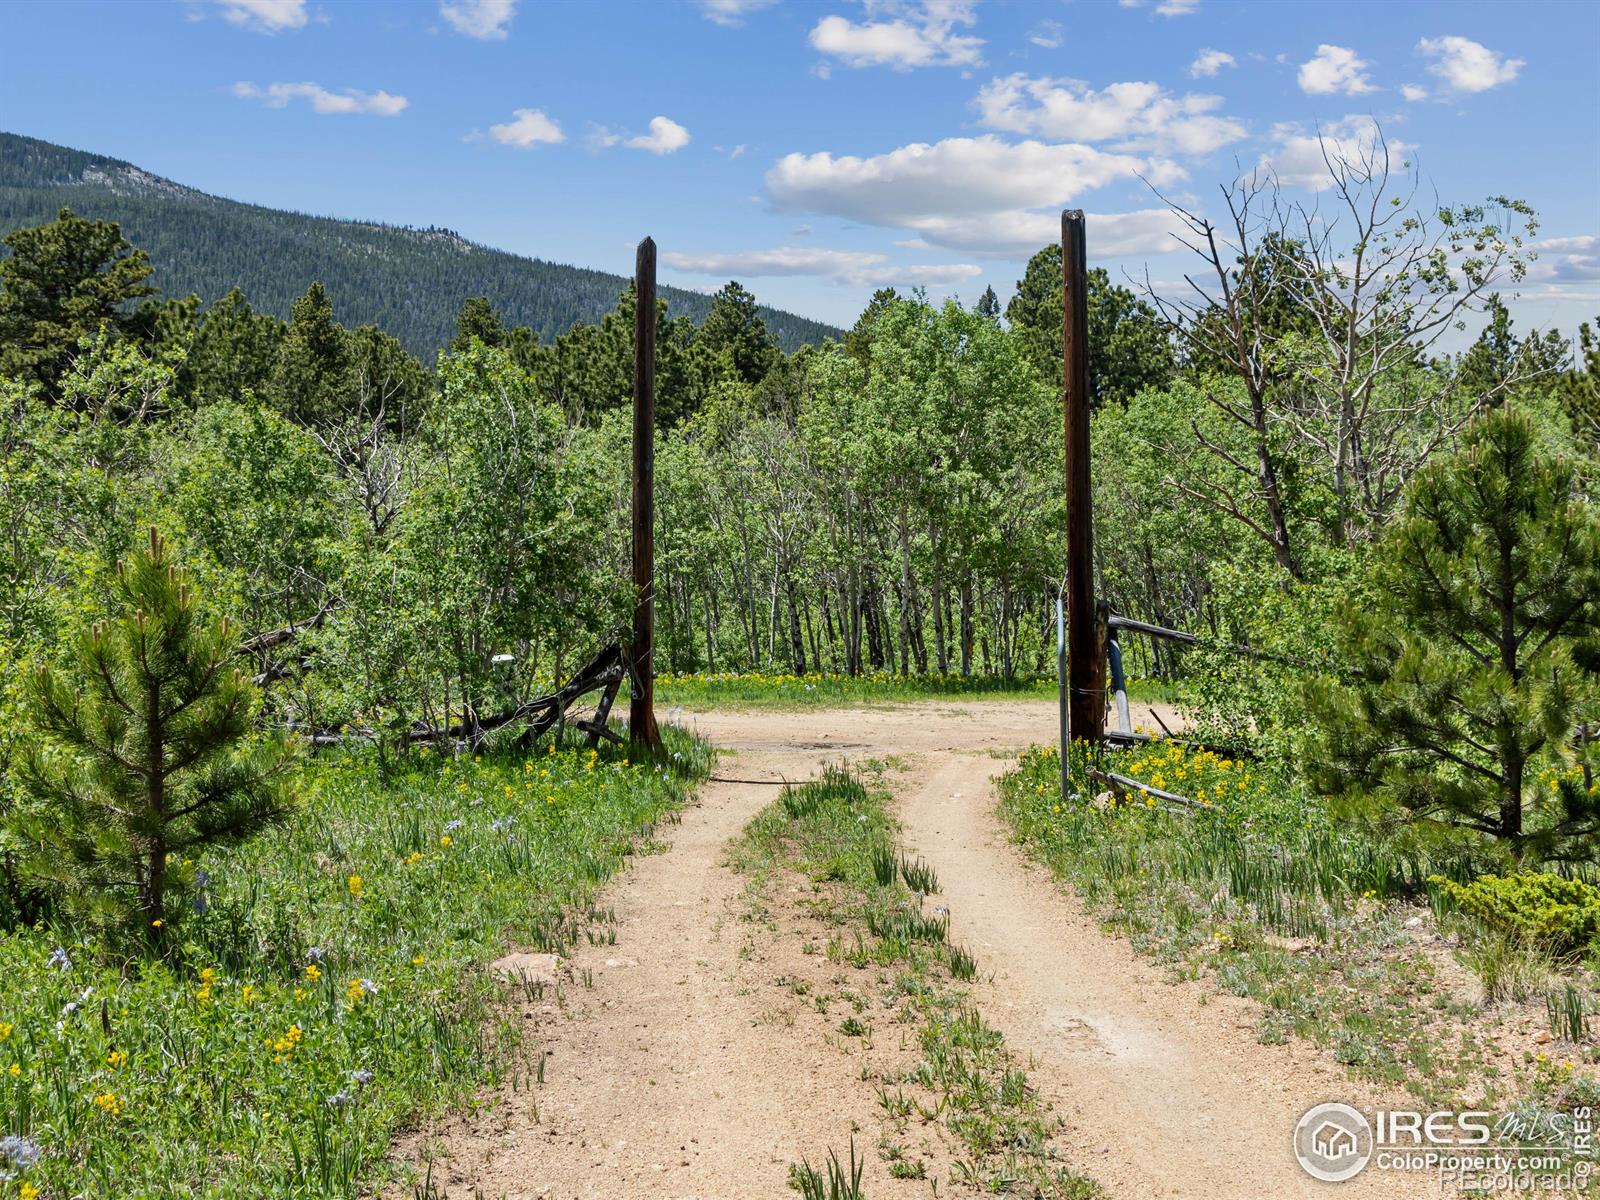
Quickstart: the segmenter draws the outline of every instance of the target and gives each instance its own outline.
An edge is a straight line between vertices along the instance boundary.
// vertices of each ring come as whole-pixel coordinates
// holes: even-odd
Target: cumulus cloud
[[[1539,259],[1528,269],[1528,279],[1532,282],[1547,283],[1580,283],[1600,281],[1600,235],[1577,235],[1541,239],[1533,244]]]
[[[699,6],[704,17],[716,24],[726,27],[734,27],[742,25],[745,17],[751,13],[772,6],[778,0],[699,0]]]
[[[557,144],[565,141],[565,135],[558,122],[548,116],[540,109],[523,108],[515,110],[511,121],[490,126],[488,136],[500,144],[527,150],[542,144]]]
[[[665,116],[655,116],[649,123],[649,133],[627,139],[625,143],[628,147],[647,151],[659,155],[670,154],[687,145],[691,139],[689,132],[684,126]]]
[[[1283,123],[1273,127],[1272,136],[1276,146],[1261,159],[1261,168],[1274,175],[1283,185],[1321,192],[1335,183],[1328,164],[1355,163],[1377,150],[1382,133],[1376,121],[1366,116],[1348,116],[1315,131],[1297,123]],[[1384,139],[1391,161],[1396,168],[1414,145],[1391,139]]]
[[[1425,87],[1414,84],[1404,84],[1401,88],[1401,92],[1404,99],[1409,102],[1420,102],[1429,99],[1429,92]]]
[[[506,38],[519,0],[442,0],[439,9],[440,15],[457,32],[465,36],[481,40],[501,40]]]
[[[1098,91],[1079,81],[1015,74],[989,82],[975,100],[982,125],[1007,132],[1092,141],[1118,140],[1128,148],[1173,148],[1189,154],[1203,154],[1245,137],[1246,129],[1240,121],[1212,114],[1221,103],[1220,97],[1194,94],[1175,97],[1153,82],[1114,83]]]
[[[847,251],[808,247],[781,247],[770,249],[723,253],[688,254],[669,252],[662,256],[668,266],[687,272],[725,277],[813,276],[852,286],[939,284],[954,282],[981,274],[981,268],[971,263],[891,265],[884,254],[864,251]]]
[[[348,88],[338,92],[332,92],[313,82],[289,83],[279,82],[260,87],[253,83],[240,81],[233,86],[233,94],[239,98],[258,100],[268,107],[284,108],[293,100],[303,100],[309,103],[315,113],[326,115],[341,115],[360,114],[392,117],[401,113],[408,105],[408,98],[381,91],[368,93]]]
[[[931,215],[979,213],[1059,204],[1084,191],[1134,176],[1148,165],[1142,159],[1078,144],[1050,145],[1031,140],[1013,144],[988,134],[974,138],[949,138],[934,144],[916,143],[873,157],[837,156],[827,152],[787,154],[766,173],[767,188],[779,208],[823,212],[880,225],[909,225],[916,219]]]
[[[1328,44],[1320,44],[1313,58],[1300,66],[1297,76],[1300,88],[1308,94],[1335,94],[1356,95],[1369,93],[1375,90],[1366,73],[1369,64],[1357,56],[1352,49]]]
[[[887,66],[900,71],[929,66],[968,66],[980,64],[984,39],[955,32],[957,26],[972,26],[975,22],[975,0],[923,0],[919,5],[882,7],[884,19],[855,22],[836,14],[823,17],[808,35],[812,48],[851,67]]]
[[[1233,68],[1237,64],[1234,56],[1229,53],[1214,49],[1207,48],[1200,50],[1189,69],[1192,78],[1215,77],[1222,68]]]
[[[1433,60],[1428,69],[1446,82],[1450,89],[1457,92],[1472,93],[1484,91],[1514,80],[1525,63],[1522,59],[1509,59],[1477,42],[1458,36],[1444,36],[1437,38],[1425,38],[1418,42],[1417,51]]]
[[[216,0],[224,18],[233,23],[256,32],[271,33],[304,27],[308,20],[306,0]]]
[[[1006,211],[972,217],[930,217],[919,220],[915,226],[923,232],[920,243],[987,257],[1016,258],[1030,255],[1044,245],[1059,241],[1061,229],[1059,208],[1048,211]],[[1149,209],[1120,213],[1086,213],[1087,237],[1094,258],[1173,251],[1179,247],[1173,236],[1185,232],[1181,221],[1168,209]]]
[[[1142,174],[1159,186],[1184,178],[1182,169],[1170,162],[1105,151],[1082,144],[1010,143],[990,134],[974,138],[952,138],[933,144],[913,144],[873,157],[835,156],[827,152],[787,155],[766,173],[767,192],[778,209],[822,214],[917,234],[916,243],[983,255],[1007,257],[1030,252],[1059,236],[1059,209],[1079,194]],[[1169,213],[1160,211],[1091,218],[1091,229],[1097,228],[1096,254],[1128,253],[1151,248],[1172,225]]]

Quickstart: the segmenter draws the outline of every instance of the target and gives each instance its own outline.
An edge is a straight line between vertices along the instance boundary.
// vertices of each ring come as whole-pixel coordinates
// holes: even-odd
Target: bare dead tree
[[[1223,494],[1175,474],[1169,481],[1175,488],[1237,520],[1266,542],[1279,566],[1296,581],[1303,573],[1291,539],[1278,462],[1271,443],[1274,332],[1267,321],[1282,290],[1282,281],[1269,269],[1270,259],[1255,249],[1270,231],[1263,216],[1264,196],[1276,183],[1258,176],[1237,180],[1221,189],[1232,234],[1220,234],[1214,222],[1163,196],[1188,233],[1178,239],[1205,263],[1202,277],[1215,283],[1211,291],[1191,274],[1183,276],[1191,292],[1179,298],[1162,297],[1146,277],[1145,293],[1195,359],[1219,363],[1243,385],[1243,404],[1217,387],[1206,390],[1207,399],[1219,412],[1246,432],[1251,462],[1207,436],[1195,425],[1192,431],[1202,447],[1238,472],[1239,491]]]
[[[1417,467],[1453,438],[1473,413],[1537,371],[1529,359],[1483,394],[1461,396],[1454,373],[1417,370],[1442,338],[1483,305],[1494,285],[1522,280],[1530,257],[1524,242],[1537,228],[1529,206],[1499,195],[1482,205],[1443,207],[1436,196],[1419,205],[1420,181],[1409,163],[1396,164],[1380,127],[1374,122],[1370,137],[1320,141],[1333,201],[1326,212],[1320,202],[1277,205],[1269,219],[1279,237],[1276,254],[1288,301],[1311,318],[1315,328],[1303,338],[1287,339],[1277,348],[1286,369],[1305,382],[1300,403],[1282,410],[1299,441],[1314,448],[1329,467],[1349,541],[1382,524]]]
[[[312,431],[361,506],[373,535],[384,538],[404,502],[405,484],[409,471],[409,457],[402,437],[392,432],[389,408],[403,386],[397,378],[375,377],[363,368],[356,381],[355,402],[349,415]]]
[[[1172,486],[1239,521],[1269,544],[1279,565],[1297,580],[1301,572],[1285,511],[1278,444],[1324,469],[1337,500],[1346,538],[1352,544],[1384,521],[1416,468],[1456,435],[1475,410],[1529,377],[1529,363],[1482,395],[1462,396],[1452,371],[1431,369],[1428,360],[1438,341],[1483,305],[1494,286],[1521,279],[1532,256],[1525,246],[1537,227],[1530,207],[1500,195],[1481,205],[1447,207],[1423,192],[1411,162],[1396,162],[1376,121],[1367,133],[1318,139],[1328,179],[1315,201],[1287,200],[1279,177],[1265,164],[1221,187],[1227,218],[1222,224],[1162,196],[1185,229],[1180,239],[1204,264],[1181,297],[1160,296],[1146,276],[1145,291],[1196,363],[1211,364],[1242,385],[1243,401],[1215,387],[1205,393],[1215,408],[1247,433],[1248,456],[1193,427],[1199,446],[1234,469],[1242,484],[1234,494],[1221,494],[1175,466]]]

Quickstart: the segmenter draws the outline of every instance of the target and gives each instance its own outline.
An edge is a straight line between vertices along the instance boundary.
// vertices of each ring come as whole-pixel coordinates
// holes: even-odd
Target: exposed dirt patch
[[[723,863],[726,845],[775,793],[770,785],[710,783],[668,836],[669,850],[638,861],[608,892],[617,916],[617,945],[581,949],[569,964],[574,977],[561,1002],[527,1003],[524,1018],[535,1024],[534,1054],[549,1052],[543,1085],[509,1089],[481,1116],[448,1122],[406,1148],[414,1157],[425,1144],[440,1155],[435,1172],[453,1194],[519,1197],[672,1197],[737,1200],[785,1196],[787,1163],[846,1150],[853,1130],[868,1159],[866,1182],[872,1197],[929,1196],[929,1184],[891,1179],[875,1151],[880,1115],[868,1052],[795,990],[846,987],[804,947],[798,894],[774,906],[767,922],[749,921],[743,880]],[[1173,984],[1125,943],[1103,935],[1074,901],[1010,847],[995,812],[991,780],[1012,751],[1054,736],[1052,702],[983,700],[887,708],[689,715],[686,721],[732,753],[717,773],[746,780],[804,779],[843,756],[891,760],[906,844],[937,868],[955,939],[976,951],[982,979],[975,993],[984,1014],[1030,1062],[1030,1080],[1066,1119],[1067,1158],[1120,1197],[1190,1196],[1223,1199],[1322,1195],[1290,1156],[1290,1134],[1301,1111],[1318,1100],[1372,1101],[1334,1064],[1307,1046],[1262,1046],[1254,1040],[1255,1007],[1195,983]],[[1369,1173],[1340,1187],[1350,1197],[1437,1194],[1437,1184]],[[941,1152],[932,1144],[920,1148],[937,1170]]]

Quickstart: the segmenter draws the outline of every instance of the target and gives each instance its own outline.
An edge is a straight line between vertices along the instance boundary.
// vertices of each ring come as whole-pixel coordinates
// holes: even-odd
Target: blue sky
[[[1531,202],[1542,216],[1540,259],[1519,289],[1518,322],[1568,330],[1600,313],[1600,7],[1586,1],[1265,3],[1206,0],[669,0],[623,3],[510,0],[126,0],[116,3],[10,1],[0,85],[0,128],[115,156],[209,193],[321,214],[445,227],[506,250],[627,273],[636,239],[649,232],[662,248],[664,281],[706,290],[736,276],[768,303],[849,325],[877,285],[918,285],[973,301],[987,283],[1008,297],[1030,250],[1050,239],[1061,206],[1089,211],[1091,260],[1168,284],[1188,268],[1142,175],[1210,212],[1220,183],[1266,160],[1297,188],[1314,183],[1316,130],[1359,142],[1377,120],[1446,202],[1506,193]]]

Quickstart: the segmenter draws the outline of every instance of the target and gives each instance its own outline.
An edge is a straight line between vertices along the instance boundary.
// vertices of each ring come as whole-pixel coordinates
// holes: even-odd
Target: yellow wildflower
[[[363,893],[364,883],[361,876],[353,873],[348,877],[347,884],[348,890],[351,897],[357,900],[361,899]]]
[[[314,983],[319,980],[321,976],[321,972],[317,965],[313,963],[306,966],[304,972],[306,978]]]
[[[94,1096],[93,1101],[95,1107],[113,1117],[121,1115],[125,1107],[125,1103],[113,1092],[105,1092]]]
[[[107,1065],[113,1069],[118,1069],[126,1065],[128,1059],[128,1055],[125,1051],[113,1050],[107,1056]]]

